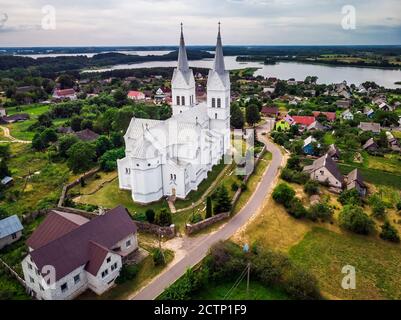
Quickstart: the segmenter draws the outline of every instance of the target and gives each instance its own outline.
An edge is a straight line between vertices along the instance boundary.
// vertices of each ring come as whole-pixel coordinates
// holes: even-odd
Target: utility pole
[[[247,279],[247,296],[249,299],[249,291],[250,275],[250,271],[251,265],[252,264],[248,263]]]

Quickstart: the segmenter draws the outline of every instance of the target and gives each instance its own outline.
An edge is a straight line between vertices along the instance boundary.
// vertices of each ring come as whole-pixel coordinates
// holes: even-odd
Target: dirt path
[[[12,136],[11,136],[9,128],[2,126],[0,126],[0,127],[3,131],[4,135],[4,137],[10,139],[8,140],[0,140],[0,142],[5,142],[18,143],[22,143],[27,144],[31,143],[31,141],[23,140],[18,139]]]

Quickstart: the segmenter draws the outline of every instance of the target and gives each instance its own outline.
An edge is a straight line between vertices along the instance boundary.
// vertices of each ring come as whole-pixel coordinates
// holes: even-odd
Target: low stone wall
[[[22,223],[27,224],[28,224],[34,221],[37,218],[45,215],[51,210],[45,209],[43,210],[38,210],[27,214],[22,216],[21,221]]]
[[[171,238],[175,237],[176,233],[176,229],[174,224],[171,225],[167,227],[163,227],[153,224],[146,222],[139,221],[133,220],[136,225],[138,229],[138,231],[148,233],[154,234],[159,236],[160,235],[167,238]]]
[[[85,179],[90,177],[99,172],[100,170],[100,168],[95,168],[83,174],[78,178],[74,181],[68,184],[63,186],[62,192],[58,203],[58,207],[62,207],[64,203],[66,197],[69,190],[70,189],[79,184],[80,184],[81,180],[81,179]]]
[[[218,214],[206,219],[194,224],[186,224],[186,230],[187,234],[192,234],[201,230],[222,220],[226,219],[230,216],[230,212],[225,212],[227,213],[222,213]]]

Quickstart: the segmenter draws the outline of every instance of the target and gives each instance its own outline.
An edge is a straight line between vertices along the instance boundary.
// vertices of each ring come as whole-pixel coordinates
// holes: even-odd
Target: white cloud
[[[345,43],[376,44],[386,43],[401,44],[400,28],[401,24],[401,0],[383,0],[379,2],[371,0],[214,0],[55,0],[19,0],[17,5],[16,0],[2,0],[0,14],[7,13],[8,19],[0,29],[0,46],[67,45],[150,45],[177,44],[179,22],[184,22],[187,44],[213,44],[215,40],[217,23],[221,19],[225,44],[334,44]],[[37,29],[42,18],[41,7],[50,4],[56,8],[57,29],[53,31]],[[357,17],[357,29],[345,31],[341,27],[341,7],[348,4],[355,6]],[[370,37],[365,35],[368,30],[373,31]]]

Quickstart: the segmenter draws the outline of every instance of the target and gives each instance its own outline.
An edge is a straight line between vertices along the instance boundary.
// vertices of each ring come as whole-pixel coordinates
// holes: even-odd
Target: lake
[[[292,78],[299,80],[303,80],[309,75],[318,77],[318,83],[323,83],[328,84],[341,82],[345,80],[349,84],[353,83],[358,85],[366,81],[373,81],[380,85],[389,88],[401,88],[400,84],[395,86],[395,82],[401,81],[401,70],[396,70],[373,68],[347,67],[339,66],[329,66],[313,64],[292,62],[280,62],[274,65],[267,65],[257,62],[237,62],[235,56],[227,56],[225,59],[226,69],[232,70],[250,67],[258,68],[254,75],[260,75],[266,77],[274,77],[285,80]],[[154,61],[150,62],[131,64],[124,64],[116,65],[106,68],[83,70],[85,72],[98,72],[123,69],[150,68],[159,67],[176,67],[176,61]],[[160,56],[168,53],[172,51],[117,51],[117,52],[126,54],[143,56],[150,55]],[[197,60],[189,61],[190,67],[211,68],[213,64],[213,59]],[[67,54],[53,54],[42,54],[24,55],[32,58],[82,55],[91,57],[97,53]]]
[[[106,52],[88,53],[69,53],[71,54],[66,53],[52,54],[53,53],[43,54],[16,54],[16,56],[18,56],[29,57],[34,59],[46,57],[50,57],[71,56],[85,56],[89,58],[90,58],[97,54],[104,53],[108,53],[112,51],[105,51]],[[155,51],[114,51],[112,52],[116,52],[128,55],[133,55],[146,56],[148,55],[161,56],[169,53],[173,51],[157,51],[153,50]]]
[[[260,75],[266,77],[274,77],[285,80],[292,78],[299,80],[303,80],[309,75],[318,77],[318,83],[323,83],[328,84],[341,82],[345,80],[349,84],[353,83],[358,85],[366,81],[373,81],[380,85],[389,88],[396,88],[401,86],[393,84],[397,81],[401,81],[401,70],[395,70],[372,68],[346,67],[336,66],[330,66],[292,62],[280,62],[274,65],[266,65],[256,62],[237,62],[235,56],[227,56],[225,59],[226,69],[232,70],[250,67],[260,68],[255,72],[255,76]],[[101,68],[94,70],[83,70],[90,72],[98,72],[123,69],[148,68],[161,67],[174,67],[177,65],[176,61],[155,61],[135,64],[124,64],[116,65],[106,68]],[[213,59],[197,60],[189,61],[190,67],[209,68],[213,67]]]

